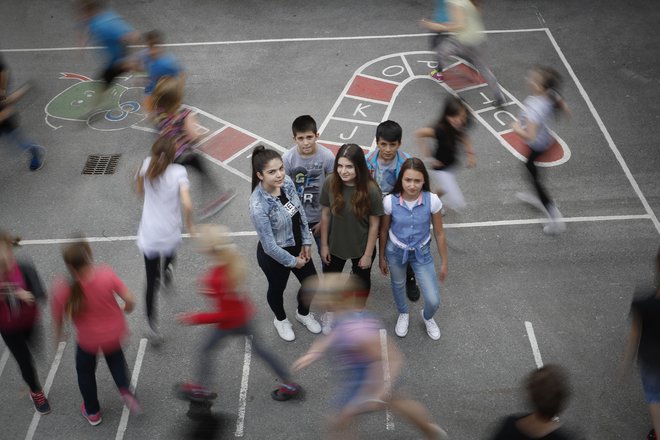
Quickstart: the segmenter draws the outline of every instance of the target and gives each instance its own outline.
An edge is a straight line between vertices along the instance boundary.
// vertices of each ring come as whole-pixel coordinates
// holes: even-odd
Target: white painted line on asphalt
[[[228,163],[232,161],[243,154],[257,146],[257,144],[258,144],[262,143],[260,139],[256,139],[256,140],[239,150],[223,162]],[[249,156],[251,157],[251,153]]]
[[[476,222],[466,223],[444,223],[443,228],[471,228],[501,226],[510,226],[548,223],[548,218],[534,218],[532,219],[519,219],[495,221]],[[616,221],[648,220],[652,218],[649,214],[641,214],[637,215],[588,216],[580,217],[564,217],[563,221],[569,223],[584,223],[593,222]],[[62,244],[78,242],[80,238],[66,238],[62,239],[44,239],[22,240],[19,245],[41,245]],[[84,237],[87,242],[112,242],[133,241],[137,240],[137,236],[109,236],[105,237]],[[256,231],[236,231],[227,234],[232,237],[253,236],[257,235]],[[182,238],[191,238],[190,234],[182,234]]]
[[[250,44],[292,42],[340,41],[390,39],[403,38],[426,37],[436,35],[433,33],[416,33],[414,34],[376,35],[364,36],[325,37],[295,38],[263,39],[222,41],[195,42],[181,43],[169,43],[161,45],[164,47],[183,47]],[[28,52],[51,51],[78,51],[104,49],[100,46],[75,46],[73,47],[26,48],[0,49],[0,52]],[[524,28],[522,29],[488,30],[481,32],[487,34],[510,33],[543,32],[548,28]],[[130,48],[145,48],[145,45],[131,45]]]
[[[140,341],[137,355],[133,370],[129,388],[132,393],[135,393],[136,388],[147,344],[147,339],[143,337]],[[130,412],[126,405],[124,405],[120,421],[116,435],[115,440],[122,440],[126,430]]]
[[[546,218],[536,218],[534,219],[506,220],[500,221],[493,221],[466,223],[444,224],[443,228],[475,228],[482,227],[505,226],[510,226],[534,224],[543,224],[550,221]],[[641,215],[600,216],[586,217],[566,217],[562,219],[565,222],[570,223],[593,222],[613,221],[634,220],[647,220],[651,217],[647,214],[643,214]]]
[[[60,364],[63,353],[66,346],[66,342],[60,342],[59,344],[53,361],[43,389],[45,395],[47,396],[54,380],[54,377],[57,371]],[[25,440],[32,440],[36,431],[38,425],[41,417],[41,414],[35,410],[34,414],[26,435]]]
[[[243,437],[244,433],[244,424],[247,401],[247,395],[251,357],[251,341],[249,336],[246,336],[245,341],[245,350],[241,384],[239,396],[239,404],[237,422],[235,434],[235,437]]]
[[[391,391],[391,374],[390,374],[387,338],[387,333],[385,329],[380,329],[381,356],[382,360],[383,370],[383,376],[386,388],[389,390],[388,395]],[[386,407],[385,411],[386,417],[386,430],[390,431],[395,429],[394,421],[389,407]]]
[[[586,103],[592,115],[597,123],[615,157],[619,163],[630,183],[653,223],[659,234],[660,232],[660,222],[645,197],[625,161],[614,142],[607,129],[584,88],[563,53],[550,30],[546,27],[545,31],[555,49]]]
[[[8,348],[4,348],[6,349],[4,350],[1,358],[0,359],[0,376],[1,376],[3,372],[7,362],[10,353]]]
[[[380,123],[378,122],[362,120],[357,120],[353,119],[334,116],[330,119],[334,120],[351,123],[356,124],[361,124],[374,126],[378,126]]]
[[[543,363],[537,341],[535,335],[533,327],[531,322],[525,320],[525,325],[527,332],[528,337],[534,356],[535,361],[537,368],[543,367]]]

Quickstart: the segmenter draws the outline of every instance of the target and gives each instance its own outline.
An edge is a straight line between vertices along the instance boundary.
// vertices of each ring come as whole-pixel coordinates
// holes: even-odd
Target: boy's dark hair
[[[402,138],[402,128],[396,121],[388,120],[381,123],[377,126],[376,133],[376,140],[377,142],[381,139],[388,142],[401,142]]]
[[[547,365],[534,371],[527,377],[525,385],[530,403],[536,413],[549,420],[558,415],[564,407],[567,400],[570,394],[567,378],[563,369],[556,365]]]
[[[310,131],[316,134],[318,132],[317,127],[316,121],[309,115],[303,115],[298,117],[293,121],[292,126],[292,130],[294,138],[298,133],[310,132]]]
[[[103,8],[103,2],[100,0],[79,0],[78,5],[79,9],[84,13],[91,14],[95,13],[99,11]]]
[[[144,38],[145,42],[149,45],[158,45],[163,44],[164,40],[163,33],[158,30],[154,29],[149,31],[145,33]]]

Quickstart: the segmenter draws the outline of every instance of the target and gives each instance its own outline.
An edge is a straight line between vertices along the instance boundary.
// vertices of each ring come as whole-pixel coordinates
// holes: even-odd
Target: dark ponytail
[[[72,277],[71,287],[71,293],[65,307],[66,312],[72,317],[76,316],[84,309],[84,295],[79,278],[80,271],[92,263],[92,255],[91,248],[88,243],[84,241],[80,241],[69,245],[64,248],[62,253],[64,261]]]
[[[252,171],[251,190],[253,191],[260,184],[260,179],[258,178],[257,173],[263,173],[265,166],[266,168],[267,163],[274,159],[278,159],[282,160],[281,154],[274,150],[265,148],[263,145],[258,145],[253,150],[251,158],[252,166]]]

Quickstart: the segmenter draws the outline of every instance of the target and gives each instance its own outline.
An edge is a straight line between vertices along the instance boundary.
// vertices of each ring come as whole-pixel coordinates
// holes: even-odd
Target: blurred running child
[[[402,355],[395,345],[388,339],[383,351],[380,330],[382,326],[380,321],[372,314],[363,310],[359,298],[365,294],[361,293],[366,287],[362,280],[352,275],[327,274],[321,279],[311,279],[305,283],[305,289],[313,291],[318,301],[335,314],[336,322],[329,335],[316,339],[305,355],[296,360],[293,365],[294,372],[309,366],[327,352],[334,364],[334,369],[340,373],[337,383],[338,391],[334,400],[334,413],[329,419],[330,438],[337,439],[353,438],[351,431],[352,423],[357,416],[366,413],[390,408],[403,416],[423,433],[426,439],[448,439],[447,434],[437,425],[432,422],[428,410],[418,402],[404,397],[391,389],[391,383],[396,381],[403,362]],[[387,362],[390,376],[388,381],[384,374],[383,362]]]
[[[315,120],[309,115],[298,116],[293,122],[292,129],[295,146],[283,154],[283,161],[286,174],[292,179],[296,187],[298,195],[302,202],[309,226],[320,253],[320,230],[321,208],[319,201],[321,191],[327,176],[333,172],[334,154],[326,147],[317,143],[319,136]]]
[[[75,361],[79,388],[83,398],[81,413],[91,425],[98,425],[102,421],[95,374],[98,351],[103,354],[113,379],[126,406],[132,412],[140,412],[140,405],[129,388],[128,370],[121,344],[128,335],[128,330],[124,314],[132,312],[135,302],[134,296],[109,266],[98,266],[94,264],[91,249],[87,242],[82,241],[67,245],[63,250],[63,259],[71,277],[70,282],[61,278],[55,281],[53,288],[52,311],[56,342],[61,340],[63,323],[66,318],[71,318],[76,329],[77,348]],[[118,303],[115,294],[123,300],[123,307]]]
[[[42,414],[48,414],[51,409],[38,377],[30,347],[34,337],[39,316],[36,300],[45,298],[45,293],[39,277],[34,267],[30,264],[17,262],[11,248],[18,245],[20,239],[0,231],[0,334],[7,347],[18,364],[23,379],[29,387],[31,398],[36,410]]]
[[[566,230],[566,226],[559,211],[541,182],[538,169],[534,161],[548,150],[555,140],[548,126],[553,116],[561,111],[568,114],[568,108],[565,102],[558,93],[561,77],[555,70],[547,67],[538,66],[533,68],[528,72],[526,80],[532,92],[523,102],[523,109],[518,120],[511,124],[512,130],[526,142],[531,151],[527,158],[526,167],[530,174],[538,198],[526,193],[517,193],[518,198],[543,210],[548,216],[551,222],[545,225],[543,229],[546,234],[558,234]]]
[[[369,172],[363,151],[357,144],[345,144],[340,147],[335,160],[334,174],[327,179],[322,190],[320,201],[322,208],[321,231],[321,256],[324,264],[323,271],[329,273],[342,271],[347,260],[352,261],[352,273],[361,278],[367,288],[361,292],[365,295],[358,301],[364,308],[371,286],[371,268],[375,255],[375,247],[379,231],[380,217],[383,213],[382,193]]]
[[[215,304],[213,311],[180,314],[178,318],[181,322],[191,325],[214,324],[215,328],[209,332],[209,337],[201,349],[196,363],[197,370],[194,382],[184,383],[178,387],[178,396],[191,400],[215,399],[216,393],[209,390],[213,368],[214,349],[228,336],[246,336],[253,335],[254,328],[251,323],[254,313],[254,308],[248,297],[239,290],[247,275],[247,269],[244,259],[230,238],[228,229],[218,225],[202,225],[198,227],[197,247],[198,251],[208,256],[212,266],[202,280],[200,292],[208,296]],[[275,356],[261,346],[259,337],[255,335],[251,340],[253,349],[282,381],[282,385],[271,394],[274,400],[287,400],[299,394],[301,387],[292,382],[288,369],[281,364]]]
[[[402,137],[402,129],[400,125],[393,121],[389,120],[380,123],[377,127],[376,132],[376,148],[366,155],[367,165],[372,176],[380,188],[382,193],[386,196],[391,192],[400,173],[401,166],[406,159],[410,158],[410,155],[400,150]],[[420,296],[419,289],[417,285],[412,267],[409,264],[407,268],[406,289],[406,294],[411,301],[417,301]]]
[[[528,401],[532,409],[531,413],[507,416],[501,423],[491,440],[530,440],[534,439],[551,440],[568,440],[576,438],[563,428],[557,416],[564,408],[568,399],[570,391],[566,375],[561,367],[554,365],[545,365],[529,374],[525,381],[525,385]]]
[[[431,167],[430,175],[432,180],[431,185],[436,193],[441,197],[447,206],[455,211],[460,212],[464,210],[466,206],[465,199],[456,179],[456,174],[458,166],[458,146],[463,145],[467,158],[467,167],[475,167],[476,159],[471,140],[467,133],[469,125],[468,109],[460,98],[450,96],[446,102],[441,116],[435,126],[422,128],[415,133],[421,149],[429,162]],[[435,150],[430,146],[427,139],[435,140]]]
[[[180,164],[193,169],[199,173],[203,180],[202,191],[206,192],[210,191],[215,195],[209,203],[200,211],[199,217],[202,221],[212,216],[222,209],[236,196],[233,189],[224,191],[218,183],[212,178],[201,157],[195,150],[195,145],[199,138],[197,119],[194,112],[190,109],[182,105],[184,89],[184,83],[182,77],[164,77],[159,80],[153,92],[153,101],[155,108],[154,116],[161,135],[174,139],[176,144],[175,163]]]
[[[0,135],[6,135],[21,151],[30,153],[29,168],[32,172],[41,169],[44,163],[46,150],[44,148],[25,138],[18,125],[18,116],[13,105],[28,92],[29,86],[24,85],[8,95],[9,71],[0,54]]]
[[[433,22],[442,24],[450,21],[445,2],[445,0],[435,0],[435,5]],[[438,48],[445,38],[449,36],[449,32],[438,31],[433,35],[431,36],[430,43],[430,49],[437,52],[435,49]],[[437,60],[438,66],[429,73],[435,79],[442,81],[443,79],[442,73],[443,69],[443,60],[438,57]]]
[[[445,33],[453,33],[446,38],[442,38],[435,50],[440,60],[440,64],[445,70],[452,62],[451,57],[459,57],[471,63],[485,79],[493,96],[495,106],[500,108],[505,102],[505,98],[498,84],[497,80],[485,62],[482,49],[485,38],[484,27],[479,9],[479,0],[445,0],[449,14],[449,20],[443,24],[424,19],[420,21],[421,26],[432,32]],[[434,78],[441,81],[444,79],[441,72],[432,72]]]
[[[427,333],[431,339],[436,340],[442,336],[433,316],[440,306],[440,287],[438,280],[443,282],[447,275],[448,265],[448,255],[445,240],[441,210],[442,203],[436,194],[430,192],[429,177],[423,162],[417,158],[410,158],[403,163],[400,174],[392,191],[383,201],[385,215],[381,218],[379,250],[379,266],[384,275],[390,274],[392,291],[399,315],[395,329],[396,336],[405,337],[408,331],[409,320],[408,305],[403,292],[407,277],[406,268],[412,266],[424,298],[424,308],[421,312]],[[439,253],[442,259],[440,271],[437,276],[431,250],[431,224]]]
[[[632,303],[631,308],[632,323],[624,356],[623,367],[623,373],[628,372],[636,355],[643,387],[654,429],[647,436],[647,440],[656,440],[656,435],[660,430],[660,248],[655,259],[655,270],[656,274],[655,287],[651,289],[638,290]]]
[[[155,110],[152,95],[157,83],[161,78],[168,77],[176,78],[183,83],[184,79],[183,71],[176,57],[171,53],[166,51],[162,46],[164,39],[162,33],[157,30],[152,30],[144,34],[144,39],[148,47],[138,54],[138,60],[139,68],[147,73],[148,77],[148,82],[144,89],[145,97],[143,104],[146,111],[150,113]]]
[[[286,341],[292,341],[296,338],[284,309],[283,296],[291,271],[301,284],[308,277],[317,275],[310,253],[312,239],[306,216],[294,184],[290,177],[286,175],[282,159],[279,153],[260,145],[254,148],[252,155],[252,192],[249,202],[249,208],[251,219],[259,238],[257,249],[257,261],[268,281],[267,301],[275,316],[273,323],[279,336]],[[320,333],[321,326],[310,311],[311,296],[307,298],[300,287],[297,296],[296,320],[303,324],[311,333]]]
[[[103,46],[106,59],[101,75],[107,90],[117,77],[131,68],[131,63],[128,58],[129,52],[128,44],[137,44],[140,40],[140,34],[136,31],[121,17],[112,10],[104,8],[101,0],[78,0],[78,7],[83,31],[81,37],[83,47],[91,39],[96,44]],[[96,102],[99,103],[103,97],[99,95]]]
[[[182,225],[182,210],[186,228],[191,233],[193,229],[192,214],[192,202],[189,190],[189,182],[186,170],[182,165],[174,163],[176,145],[173,138],[160,136],[151,148],[151,156],[144,160],[136,178],[138,192],[144,195],[143,210],[138,232],[137,243],[144,256],[146,272],[146,310],[149,326],[149,337],[153,345],[163,342],[158,328],[156,316],[156,295],[161,277],[161,258],[164,258],[162,278],[164,287],[170,291],[173,287],[175,253],[181,242]]]

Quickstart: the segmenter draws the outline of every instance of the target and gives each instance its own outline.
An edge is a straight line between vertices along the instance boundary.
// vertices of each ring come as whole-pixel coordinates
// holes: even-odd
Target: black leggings
[[[146,290],[146,310],[149,323],[155,323],[155,315],[154,311],[156,300],[156,295],[157,287],[161,274],[161,256],[159,255],[151,259],[144,255],[147,281]],[[173,252],[171,256],[165,256],[164,267],[174,263],[176,255]]]
[[[124,62],[121,61],[109,66],[103,71],[102,76],[105,83],[105,87],[109,88],[112,83],[115,79],[117,77],[123,73],[129,70],[127,66]]]
[[[2,338],[17,362],[19,366],[23,379],[28,385],[32,392],[36,392],[41,391],[41,388],[34,365],[34,361],[29,348],[29,343],[33,332],[34,326],[28,329],[14,332],[1,333]]]
[[[535,188],[539,198],[542,203],[547,209],[552,203],[552,201],[547,193],[545,189],[542,185],[538,174],[538,170],[534,162],[540,156],[545,152],[532,151],[527,160],[526,167],[530,174]]]
[[[282,320],[286,319],[286,313],[283,304],[283,295],[287,285],[289,275],[292,271],[301,284],[306,278],[317,275],[312,259],[311,259],[301,268],[290,268],[281,264],[265,253],[260,242],[257,248],[257,260],[268,281],[267,300],[270,307],[278,320]],[[313,296],[309,293],[303,294],[302,286],[298,291],[297,296],[298,305],[297,310],[300,315],[307,315]]]
[[[77,346],[76,359],[76,368],[79,388],[84,401],[85,409],[88,414],[96,414],[100,409],[97,393],[97,386],[95,373],[97,362],[97,357],[96,353],[90,353]],[[122,349],[120,348],[111,353],[103,353],[111,374],[116,385],[119,390],[128,389],[129,384],[128,379],[128,367]]]

